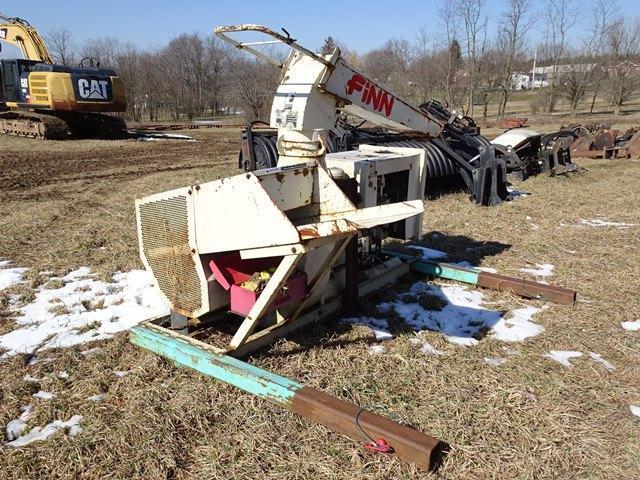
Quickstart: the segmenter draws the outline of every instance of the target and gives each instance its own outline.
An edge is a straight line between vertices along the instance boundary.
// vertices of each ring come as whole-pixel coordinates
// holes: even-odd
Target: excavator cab
[[[2,89],[4,102],[28,103],[29,95],[29,87],[28,80],[29,74],[39,62],[22,59],[1,60],[1,67]]]

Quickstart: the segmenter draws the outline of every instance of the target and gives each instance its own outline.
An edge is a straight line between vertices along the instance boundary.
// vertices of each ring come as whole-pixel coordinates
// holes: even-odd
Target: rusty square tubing
[[[448,445],[440,440],[344,401],[303,385],[293,380],[272,373],[241,361],[235,358],[212,351],[209,345],[150,323],[144,323],[130,329],[130,341],[143,348],[169,359],[175,364],[187,367],[277,404],[302,416],[343,434],[363,444],[373,439],[383,438],[395,450],[391,454],[424,470],[436,470],[448,450]]]
[[[551,302],[570,305],[576,303],[577,292],[574,290],[515,277],[485,272],[478,273],[477,285],[481,287],[502,291],[508,291],[523,297],[542,299]]]

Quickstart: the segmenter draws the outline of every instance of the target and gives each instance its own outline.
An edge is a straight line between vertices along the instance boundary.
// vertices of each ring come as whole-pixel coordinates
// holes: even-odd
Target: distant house
[[[534,75],[533,72],[529,73],[518,72],[512,75],[511,80],[512,89],[517,91],[522,90],[527,90],[544,87],[549,85],[546,79],[548,75],[539,73]]]
[[[514,73],[511,77],[511,85],[512,89],[517,91],[521,90],[525,90],[530,88],[530,82],[531,80],[528,74],[524,73]]]
[[[560,76],[574,72],[588,72],[598,67],[596,63],[584,63],[580,64],[566,64],[537,67],[530,72],[535,75],[536,79],[543,78],[547,83],[547,85],[554,81],[554,76],[560,77]]]
[[[617,64],[604,67],[606,71],[610,73],[619,72],[632,73],[636,75],[640,75],[640,64],[637,64],[629,60],[627,60]]]
[[[597,63],[591,63],[587,64],[572,64],[543,66],[532,68],[530,72],[517,72],[512,75],[512,88],[515,90],[524,90],[540,88],[548,86],[553,82],[554,78],[573,72],[587,72],[597,67]],[[640,67],[638,71],[640,74]]]

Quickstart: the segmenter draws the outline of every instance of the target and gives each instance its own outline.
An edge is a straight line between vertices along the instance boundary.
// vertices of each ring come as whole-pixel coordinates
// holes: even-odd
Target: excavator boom
[[[20,49],[26,59],[47,63],[54,63],[50,55],[44,41],[36,29],[31,26],[26,20],[15,17],[8,17],[0,13],[0,40],[14,45]]]

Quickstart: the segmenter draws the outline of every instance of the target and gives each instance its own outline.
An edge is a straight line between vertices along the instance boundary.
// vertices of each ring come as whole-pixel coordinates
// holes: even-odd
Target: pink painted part
[[[215,279],[225,290],[229,290],[232,285],[236,285],[247,281],[256,272],[263,271],[278,265],[281,259],[278,257],[271,257],[252,259],[241,259],[238,251],[222,255],[214,258],[209,261],[209,265]]]
[[[285,305],[291,302],[305,298],[307,291],[307,275],[303,272],[299,272],[294,274],[287,280],[285,292],[277,295],[269,307],[270,312]],[[235,313],[246,316],[259,297],[260,292],[255,292],[234,284],[230,288],[231,305],[230,310]]]

